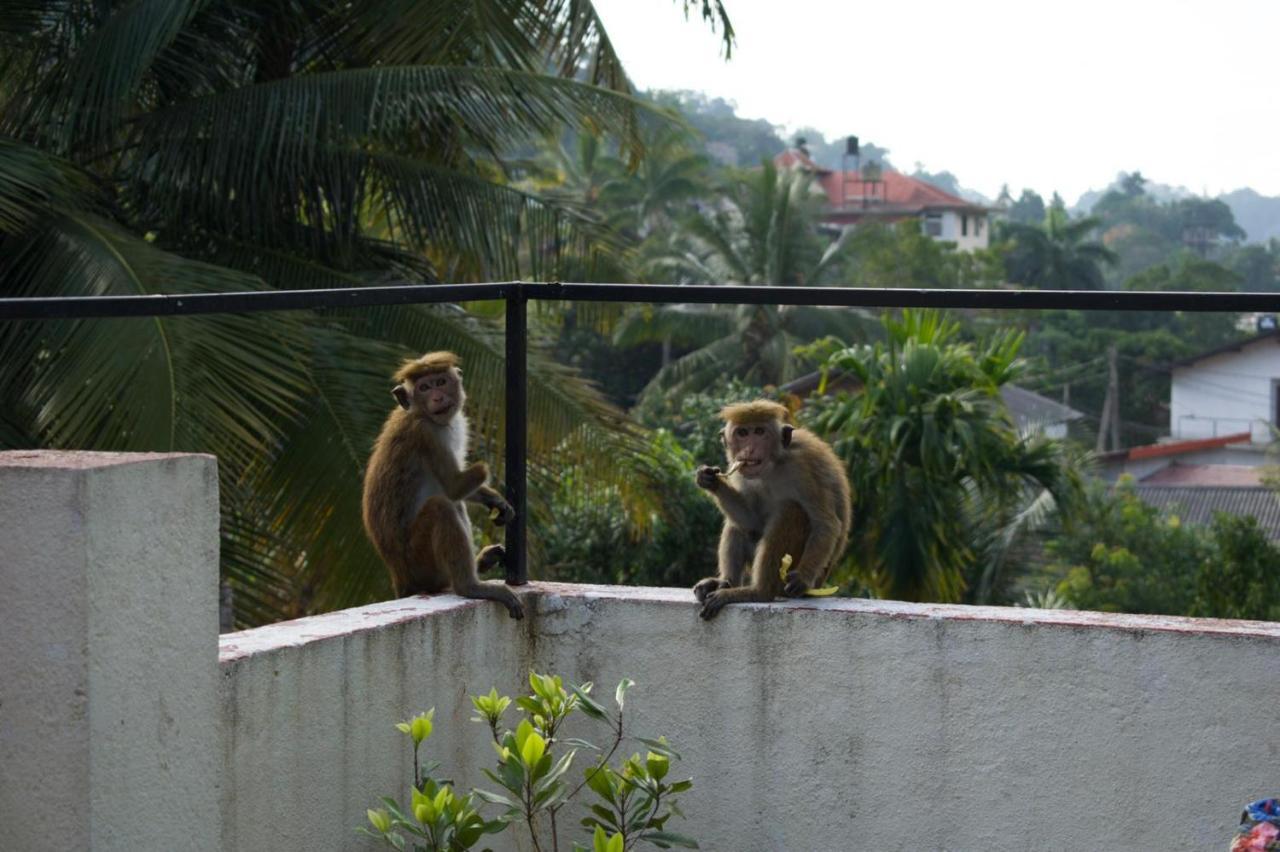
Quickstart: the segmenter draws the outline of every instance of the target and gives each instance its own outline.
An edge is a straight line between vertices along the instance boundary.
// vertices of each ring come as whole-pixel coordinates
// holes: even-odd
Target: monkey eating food
[[[500,565],[506,555],[500,545],[490,545],[475,556],[471,527],[465,505],[468,500],[485,506],[496,524],[505,525],[516,517],[511,505],[487,483],[488,469],[482,461],[467,465],[468,425],[463,410],[465,397],[458,357],[451,352],[434,352],[404,363],[395,375],[392,393],[398,404],[387,419],[375,443],[364,478],[363,517],[368,536],[389,569],[395,593],[400,597],[423,593],[437,593],[451,587],[457,595],[495,600],[505,605],[513,619],[523,617],[523,606],[513,592],[500,583],[479,581],[478,572]]]
[[[711,619],[729,602],[768,602],[780,596],[799,597],[819,588],[847,543],[852,517],[850,488],[845,469],[830,447],[813,433],[787,425],[788,409],[776,402],[761,400],[724,407],[720,414],[726,423],[722,434],[729,470],[703,465],[695,472],[696,483],[715,499],[725,519],[719,545],[719,575],[701,580],[693,588],[704,619]],[[748,564],[751,569],[750,585],[741,585]],[[792,560],[784,574],[779,572],[785,556]]]

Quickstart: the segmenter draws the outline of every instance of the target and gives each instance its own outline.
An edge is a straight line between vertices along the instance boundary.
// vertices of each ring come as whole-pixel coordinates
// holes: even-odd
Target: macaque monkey
[[[775,402],[760,400],[725,407],[720,413],[726,424],[722,435],[729,471],[704,465],[696,471],[696,484],[710,493],[726,518],[719,544],[719,574],[699,581],[693,588],[704,619],[711,619],[729,602],[768,602],[782,595],[795,598],[821,586],[832,566],[844,551],[851,525],[851,491],[844,467],[828,445],[809,431],[786,424],[787,408]],[[785,555],[793,557],[784,581],[780,574]],[[751,565],[751,585],[741,585],[746,566]]]
[[[480,582],[477,573],[502,563],[506,554],[500,545],[489,545],[476,556],[465,501],[477,502],[489,509],[500,526],[515,518],[514,510],[498,492],[487,486],[488,468],[482,461],[467,466],[468,424],[463,411],[465,395],[457,356],[449,352],[434,352],[404,363],[395,375],[392,393],[399,406],[389,415],[375,443],[364,480],[363,517],[368,536],[389,569],[396,595],[433,594],[450,587],[458,595],[496,600],[505,605],[513,618],[523,618],[523,606],[513,592],[500,583]]]

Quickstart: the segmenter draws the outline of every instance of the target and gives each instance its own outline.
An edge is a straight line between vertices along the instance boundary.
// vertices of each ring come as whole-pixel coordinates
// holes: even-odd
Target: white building
[[[1170,434],[1174,440],[1194,440],[1248,433],[1251,444],[1267,444],[1273,440],[1275,427],[1280,423],[1280,397],[1276,394],[1280,381],[1280,333],[1269,331],[1256,337],[1211,350],[1176,363],[1172,370],[1170,409]]]

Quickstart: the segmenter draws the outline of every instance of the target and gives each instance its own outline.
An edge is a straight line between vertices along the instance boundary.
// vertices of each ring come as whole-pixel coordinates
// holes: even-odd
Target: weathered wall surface
[[[477,768],[493,761],[484,728],[470,721],[468,695],[494,687],[519,695],[529,668],[597,682],[605,697],[623,675],[638,681],[628,700],[631,733],[669,736],[686,758],[676,770],[695,778],[682,828],[713,850],[835,850],[1224,849],[1243,802],[1276,793],[1275,761],[1280,755],[1280,625],[844,600],[733,607],[712,623],[702,623],[686,591],[536,584],[526,593],[530,617],[517,624],[495,605],[446,596],[405,600],[223,637],[222,696],[226,755],[223,846],[228,850],[365,848],[352,831],[381,793],[404,795],[409,763],[404,739],[391,724],[431,705],[438,709],[429,751],[458,782],[481,784]]]
[[[684,803],[689,819],[678,826],[712,851],[1225,849],[1241,804],[1280,791],[1280,624],[904,604],[843,599],[741,606],[703,624],[688,591],[535,584],[524,591],[529,617],[514,623],[498,605],[445,596],[408,599],[217,637],[217,493],[214,461],[205,457],[0,452],[0,847],[7,849],[128,849],[318,850],[371,848],[353,832],[381,793],[404,794],[412,758],[393,723],[434,705],[437,731],[424,752],[461,786],[486,783],[478,770],[494,761],[485,728],[472,722],[468,696],[490,688],[520,695],[530,669],[598,683],[605,700],[623,675],[638,681],[628,701],[628,731],[638,735],[667,735],[686,757],[676,771],[696,780]]]
[[[217,613],[218,508],[216,466],[212,457],[139,454],[0,452],[0,848],[19,850],[216,850],[218,815],[208,804],[217,800],[219,757]]]

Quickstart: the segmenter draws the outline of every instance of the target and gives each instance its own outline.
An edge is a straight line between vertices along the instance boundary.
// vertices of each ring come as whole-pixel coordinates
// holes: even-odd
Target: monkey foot
[[[703,620],[709,620],[715,617],[728,602],[725,596],[716,591],[713,591],[706,596],[699,614]]]

